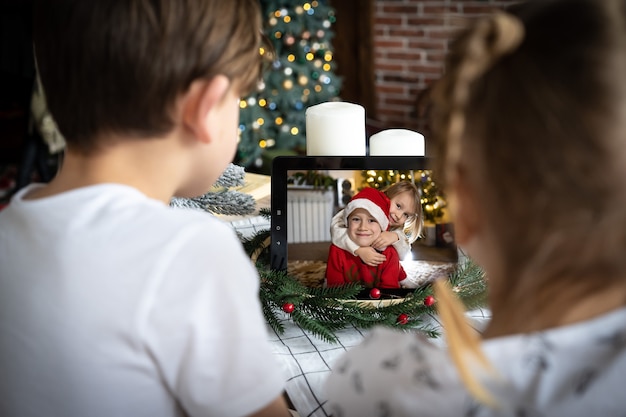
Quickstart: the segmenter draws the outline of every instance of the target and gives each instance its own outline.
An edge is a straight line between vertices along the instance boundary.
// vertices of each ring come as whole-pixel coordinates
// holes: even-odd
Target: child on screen
[[[384,192],[390,200],[389,211],[389,230],[384,230],[379,238],[372,242],[370,246],[359,246],[353,241],[347,237],[347,226],[344,219],[344,210],[339,211],[333,218],[331,222],[331,238],[333,244],[359,257],[366,265],[376,266],[384,262],[386,258],[380,252],[389,246],[395,248],[401,260],[410,252],[411,244],[419,237],[423,221],[422,216],[422,209],[419,190],[411,181],[401,181],[386,188]]]
[[[332,243],[329,252],[326,273],[326,283],[329,287],[352,283],[360,283],[367,287],[388,288],[400,288],[400,282],[406,278],[406,273],[400,264],[400,260],[397,252],[393,247],[387,246],[379,252],[386,259],[375,266],[368,265],[358,257]],[[350,201],[342,212],[344,216],[342,220],[346,226],[346,237],[355,245],[359,247],[371,247],[375,242],[389,226],[389,198],[381,191],[368,187],[356,194]]]

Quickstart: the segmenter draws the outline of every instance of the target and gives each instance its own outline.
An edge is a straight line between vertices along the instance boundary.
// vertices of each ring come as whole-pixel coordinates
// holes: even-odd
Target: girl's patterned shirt
[[[445,348],[434,344],[428,339],[420,335],[383,328],[374,329],[360,346],[354,347],[335,363],[332,374],[326,384],[327,393],[334,417],[366,417],[370,416],[391,417],[407,416],[418,417],[485,417],[504,416],[527,417],[573,417],[592,416],[599,417],[626,416],[626,309],[621,309],[587,321],[530,334],[524,334],[486,340],[481,346],[496,370],[497,377],[482,373],[481,380],[495,398],[500,407],[496,410],[475,402],[462,384],[456,369]]]

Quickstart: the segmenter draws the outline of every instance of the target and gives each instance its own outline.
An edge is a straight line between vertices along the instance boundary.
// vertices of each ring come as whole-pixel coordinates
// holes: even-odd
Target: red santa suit
[[[391,246],[387,247],[382,253],[386,258],[385,262],[375,267],[367,265],[357,256],[353,255],[349,252],[334,245],[330,246],[326,272],[327,287],[344,285],[350,283],[360,283],[366,287],[371,288],[400,288],[399,281],[403,280],[407,275],[400,263],[397,251]]]

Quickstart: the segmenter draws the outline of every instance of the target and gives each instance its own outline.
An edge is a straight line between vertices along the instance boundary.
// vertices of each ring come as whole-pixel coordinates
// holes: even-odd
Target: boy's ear
[[[213,137],[211,127],[208,122],[209,114],[219,105],[226,94],[230,86],[230,81],[225,75],[218,75],[209,80],[200,80],[194,81],[186,94],[183,102],[182,115],[182,119],[185,127],[192,132],[195,137],[203,143],[210,143]]]

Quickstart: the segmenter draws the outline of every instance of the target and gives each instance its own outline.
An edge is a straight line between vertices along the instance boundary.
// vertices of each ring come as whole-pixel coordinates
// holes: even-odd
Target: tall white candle
[[[325,102],[306,108],[306,151],[308,156],[366,156],[365,109],[361,105],[345,102]]]
[[[407,129],[386,129],[371,136],[369,142],[369,156],[425,156],[425,143],[423,134]]]

